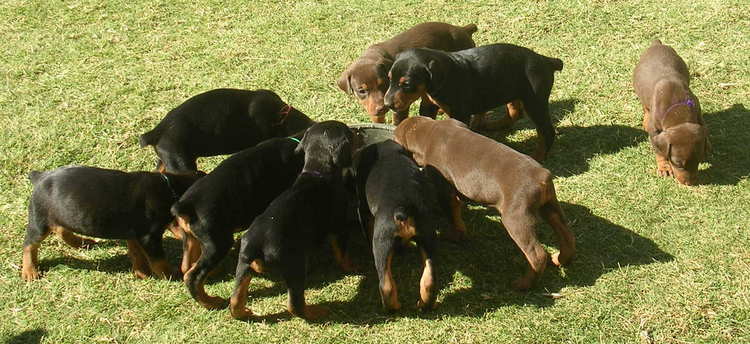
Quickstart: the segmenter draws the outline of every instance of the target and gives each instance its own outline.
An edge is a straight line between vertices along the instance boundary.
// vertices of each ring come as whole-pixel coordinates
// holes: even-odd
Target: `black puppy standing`
[[[309,117],[287,104],[274,91],[266,90],[215,89],[192,97],[169,112],[155,128],[139,137],[141,148],[152,144],[158,157],[157,171],[197,171],[196,158],[234,153],[253,146],[269,138],[291,136],[304,130],[314,123]]]
[[[294,153],[299,140],[295,138],[274,138],[235,154],[221,162],[211,173],[193,185],[171,209],[180,227],[185,233],[184,241],[185,245],[182,268],[186,285],[192,297],[206,308],[215,309],[226,307],[226,299],[207,295],[204,289],[204,284],[208,273],[213,270],[228,253],[234,242],[233,233],[247,229],[257,215],[261,214],[274,199],[285,190],[290,187],[303,167],[304,159],[303,155]]]
[[[82,166],[67,166],[50,171],[30,173],[29,177],[34,187],[29,206],[29,218],[23,252],[22,278],[28,281],[38,278],[38,249],[41,242],[52,232],[56,233],[69,245],[77,248],[93,245],[93,241],[76,236],[73,232],[93,237],[109,239],[127,239],[128,254],[132,262],[134,274],[139,278],[144,278],[152,273],[158,277],[173,277],[173,272],[166,262],[162,242],[163,232],[173,219],[169,209],[181,194],[194,182],[205,174],[199,171],[183,175],[164,174],[149,172],[126,172]]]
[[[341,249],[334,245],[334,256],[341,266],[349,264],[344,250],[347,237],[348,199],[342,173],[352,165],[353,134],[345,124],[335,121],[325,121],[309,127],[296,151],[305,153],[305,166],[292,186],[273,201],[263,213],[257,217],[251,226],[242,236],[234,289],[230,303],[230,310],[233,318],[244,319],[254,315],[246,306],[251,275],[251,263],[258,259],[266,266],[278,266],[288,287],[288,311],[294,315],[310,320],[317,319],[325,314],[326,310],[320,307],[306,305],[304,296],[306,275],[306,257],[312,244],[333,235],[342,245]]]
[[[434,261],[436,234],[438,228],[446,230],[451,228],[450,201],[454,195],[452,187],[437,170],[429,166],[421,170],[402,146],[391,140],[367,146],[360,153],[357,165],[357,189],[360,199],[360,213],[363,218],[361,222],[371,228],[372,246],[376,269],[378,273],[381,298],[383,306],[388,310],[396,310],[400,309],[396,284],[392,276],[391,265],[395,247],[401,242],[415,241],[420,249],[424,264],[423,273],[420,282],[420,297],[416,307],[425,310],[431,309],[434,305],[437,294],[435,290],[437,283],[434,270]]]
[[[562,70],[564,64],[561,60],[540,55],[526,48],[510,44],[493,44],[451,53],[423,48],[409,49],[398,55],[389,73],[390,85],[385,97],[385,105],[399,112],[424,95],[436,104],[449,116],[477,129],[484,124],[482,118],[486,111],[503,104],[509,103],[508,121],[499,121],[508,126],[521,115],[524,109],[536,126],[537,134],[542,137],[533,156],[537,161],[544,160],[553,143],[555,134],[549,113],[549,99],[554,80],[554,72]],[[473,115],[479,116],[472,120]]]

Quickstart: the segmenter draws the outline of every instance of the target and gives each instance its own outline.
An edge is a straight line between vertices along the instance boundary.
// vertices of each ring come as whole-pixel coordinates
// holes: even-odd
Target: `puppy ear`
[[[384,58],[383,60],[379,62],[376,66],[376,72],[378,76],[385,80],[388,80],[388,73],[390,70],[392,66],[394,61],[392,59]]]
[[[444,69],[441,63],[433,59],[428,62],[426,70],[428,76],[429,82],[427,83],[427,87],[428,91],[429,91],[441,88],[443,81]]]
[[[669,133],[666,131],[664,131],[651,137],[650,136],[650,141],[657,152],[665,156],[669,157],[670,152],[671,148]]]
[[[338,87],[343,91],[348,94],[352,95],[352,89],[350,83],[350,70],[348,69],[342,73],[337,82]]]
[[[294,151],[295,154],[300,154],[304,153],[304,148],[306,140],[308,130],[306,130],[302,138],[297,145]]]

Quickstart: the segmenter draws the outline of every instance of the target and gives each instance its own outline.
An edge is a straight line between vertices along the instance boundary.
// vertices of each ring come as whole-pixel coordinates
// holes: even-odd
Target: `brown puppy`
[[[373,123],[385,123],[385,114],[389,109],[383,105],[384,95],[388,87],[387,73],[393,63],[395,56],[402,51],[410,48],[423,47],[447,51],[456,51],[471,48],[476,45],[470,36],[478,30],[476,24],[471,24],[461,27],[439,22],[426,22],[415,26],[395,36],[389,40],[372,45],[365,50],[361,56],[350,65],[340,76],[337,83],[340,89],[349,94],[355,94],[370,116]],[[438,109],[428,100],[424,98],[420,110],[420,114],[434,116]],[[408,110],[399,112],[394,117],[395,125],[408,115]]]
[[[697,98],[689,88],[689,72],[686,64],[677,54],[674,49],[658,40],[654,40],[651,45],[642,55],[634,71],[633,85],[643,107],[644,114],[643,127],[648,133],[651,144],[656,154],[657,172],[658,176],[674,176],[681,184],[692,185],[697,183],[698,164],[705,159],[710,147],[707,128],[702,118],[700,106]]]
[[[500,212],[506,230],[525,256],[530,266],[528,273],[512,283],[515,289],[528,289],[544,270],[549,256],[537,239],[534,226],[539,214],[554,229],[560,245],[560,252],[552,255],[552,262],[558,266],[568,263],[575,253],[575,238],[568,228],[557,199],[551,173],[532,158],[484,136],[473,132],[463,123],[453,119],[437,121],[426,117],[412,117],[403,121],[395,130],[395,140],[413,153],[413,157],[420,166],[430,165],[438,169],[456,188],[458,192],[467,198],[494,208]]]

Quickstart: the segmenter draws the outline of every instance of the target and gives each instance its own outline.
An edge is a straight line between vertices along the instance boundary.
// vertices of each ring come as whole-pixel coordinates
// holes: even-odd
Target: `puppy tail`
[[[28,179],[31,181],[32,185],[36,185],[38,181],[42,179],[46,174],[46,171],[31,171],[28,175]]]
[[[548,61],[555,71],[561,71],[563,68],[563,61],[560,59],[556,58],[552,58],[548,57]]]
[[[477,25],[472,23],[473,24],[470,24],[463,26],[463,30],[468,34],[470,35],[476,32],[478,29]]]
[[[153,145],[158,142],[161,133],[155,127],[155,129],[147,132],[143,134],[139,137],[139,144],[141,148],[145,147],[149,145]]]

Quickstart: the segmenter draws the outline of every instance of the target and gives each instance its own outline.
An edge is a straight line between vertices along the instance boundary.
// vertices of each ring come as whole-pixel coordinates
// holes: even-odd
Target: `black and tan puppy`
[[[251,264],[259,259],[264,267],[278,267],[288,287],[288,311],[294,315],[310,320],[316,319],[327,313],[323,307],[306,305],[305,300],[306,261],[311,245],[333,235],[334,254],[339,264],[346,265],[347,259],[344,249],[349,228],[346,223],[349,197],[344,186],[343,171],[352,166],[353,134],[345,124],[335,121],[325,121],[314,125],[306,131],[297,151],[305,155],[304,168],[292,186],[273,201],[263,213],[257,217],[250,227],[242,236],[234,289],[231,298],[230,308],[233,318],[244,319],[253,315],[247,307],[248,286],[251,280]],[[344,245],[339,248],[337,241]]]
[[[137,172],[126,173],[121,171],[81,166],[67,166],[50,171],[30,173],[29,177],[34,187],[29,206],[29,219],[23,251],[22,279],[30,281],[38,278],[38,249],[42,240],[52,232],[58,234],[68,245],[78,248],[93,245],[94,241],[78,237],[75,233],[98,238],[127,240],[128,254],[133,265],[133,272],[140,279],[152,274],[162,278],[176,276],[165,260],[165,255],[162,245],[162,236],[165,229],[173,220],[170,208],[180,195],[194,182],[205,174],[201,172],[193,172],[183,175],[176,175],[167,173]]]
[[[315,123],[309,117],[287,104],[274,91],[266,90],[215,89],[192,97],[169,112],[155,128],[139,137],[141,148],[152,144],[158,157],[157,171],[197,171],[196,158],[234,153],[253,146],[269,138],[290,136],[302,131]]]
[[[290,187],[301,170],[304,162],[304,155],[294,153],[299,141],[295,138],[274,138],[235,154],[223,161],[210,173],[191,187],[172,208],[172,213],[177,219],[178,224],[186,234],[184,239],[185,245],[182,267],[185,282],[192,297],[206,308],[215,309],[226,307],[226,300],[205,294],[204,284],[208,273],[213,270],[228,253],[234,242],[233,233],[247,229],[257,215],[262,213],[277,196]]]
[[[564,64],[561,60],[540,55],[526,48],[510,44],[493,44],[451,53],[428,49],[410,49],[399,54],[389,72],[390,84],[385,97],[385,104],[397,112],[408,108],[410,104],[422,97],[427,97],[448,115],[469,125],[473,115],[480,116],[473,120],[472,129],[482,129],[483,123],[482,117],[490,109],[508,103],[508,119],[502,122],[509,125],[519,117],[524,109],[536,126],[537,133],[541,139],[533,156],[538,162],[545,158],[554,141],[555,133],[549,114],[549,99],[554,80],[554,72],[562,69]]]
[[[502,222],[510,236],[526,257],[531,269],[526,274],[512,283],[515,289],[528,289],[545,269],[549,256],[539,242],[535,232],[535,225],[539,215],[553,228],[560,244],[560,251],[552,256],[552,262],[557,266],[568,263],[575,253],[575,239],[567,225],[557,199],[551,173],[531,158],[491,139],[471,131],[462,123],[453,119],[438,121],[425,117],[413,117],[402,122],[394,132],[395,140],[413,153],[413,157],[420,166],[434,166],[450,182],[454,185],[459,193],[470,200],[495,208],[501,214]]]
[[[703,120],[698,99],[689,88],[690,77],[687,66],[674,49],[658,40],[654,40],[651,45],[643,54],[634,71],[633,85],[642,105],[644,114],[643,127],[648,134],[652,146],[656,154],[657,174],[661,176],[674,176],[681,184],[692,185],[697,183],[698,164],[705,159],[710,147],[707,128]]]
[[[423,260],[424,266],[420,284],[420,296],[416,307],[427,311],[433,307],[436,299],[438,286],[434,269],[436,232],[439,228],[443,231],[452,230],[450,203],[453,195],[452,187],[433,167],[428,166],[422,171],[402,146],[390,139],[380,143],[369,145],[360,152],[357,164],[357,189],[359,196],[361,222],[371,230],[373,256],[378,276],[382,304],[388,310],[397,310],[401,307],[398,297],[397,287],[392,275],[391,266],[396,246],[409,241],[414,241],[419,247]]]
[[[349,94],[354,94],[368,113],[373,123],[385,123],[385,114],[389,109],[384,104],[383,98],[389,83],[387,75],[396,55],[406,49],[422,47],[448,51],[456,51],[471,48],[475,46],[471,36],[477,29],[477,25],[471,24],[461,27],[439,22],[425,22],[417,25],[399,34],[388,40],[374,44],[367,48],[358,59],[353,62],[340,76],[337,83],[340,89]],[[420,108],[420,114],[425,115],[435,116],[437,109],[426,97],[422,102]],[[408,108],[396,112],[392,121],[397,125],[404,118],[408,117]]]

